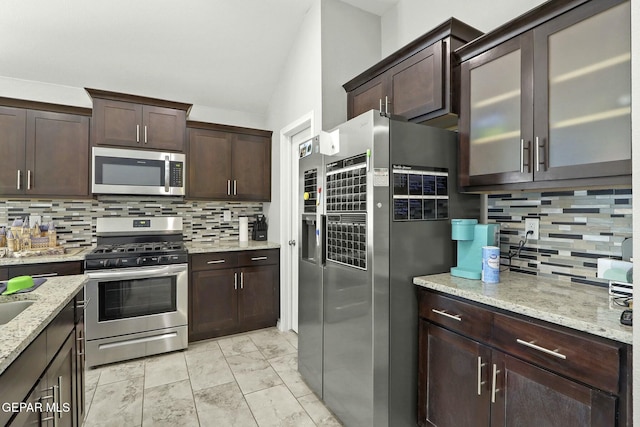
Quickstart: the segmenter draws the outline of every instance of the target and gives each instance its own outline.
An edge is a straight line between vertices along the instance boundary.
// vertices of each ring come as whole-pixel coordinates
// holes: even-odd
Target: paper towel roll
[[[248,217],[239,217],[239,241],[242,242],[247,242],[248,240]]]

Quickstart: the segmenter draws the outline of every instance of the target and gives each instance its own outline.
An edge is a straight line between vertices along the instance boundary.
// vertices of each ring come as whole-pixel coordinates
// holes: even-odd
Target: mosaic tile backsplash
[[[43,224],[52,220],[56,227],[59,244],[66,247],[90,246],[96,243],[95,231],[96,218],[107,216],[179,216],[183,218],[184,240],[198,242],[239,240],[239,217],[246,215],[249,219],[249,235],[251,235],[251,225],[257,215],[263,212],[262,203],[236,202],[187,201],[180,198],[159,198],[121,197],[113,198],[101,197],[97,200],[34,199],[30,200],[12,199],[0,199],[0,226],[11,224],[14,219],[32,215],[41,215]],[[224,211],[231,211],[231,221],[224,221]]]
[[[607,190],[555,191],[531,193],[498,194],[488,195],[488,221],[501,224],[500,239],[500,246],[503,265],[507,265],[509,251],[515,251],[523,238],[525,218],[540,218],[540,240],[529,240],[524,246],[519,257],[513,257],[511,266],[514,271],[604,287],[608,286],[608,281],[597,278],[597,258],[606,258],[621,259],[622,253],[621,244],[627,238],[632,237],[632,189]]]

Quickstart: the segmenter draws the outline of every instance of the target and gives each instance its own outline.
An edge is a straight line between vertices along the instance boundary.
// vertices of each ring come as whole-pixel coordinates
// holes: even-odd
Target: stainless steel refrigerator
[[[324,215],[316,210],[313,227],[303,212],[301,219],[303,245],[314,227],[314,258],[317,262],[313,275],[303,268],[305,256],[301,256],[299,275],[299,369],[304,379],[346,426],[415,426],[417,406],[417,301],[412,277],[445,272],[455,263],[455,246],[451,239],[451,218],[478,218],[480,207],[479,196],[458,194],[457,189],[457,134],[450,131],[389,119],[374,111],[369,111],[339,126],[334,133],[339,135],[340,153],[331,157],[318,158],[317,186],[322,198],[317,207],[324,206]],[[305,169],[301,161],[301,179]]]

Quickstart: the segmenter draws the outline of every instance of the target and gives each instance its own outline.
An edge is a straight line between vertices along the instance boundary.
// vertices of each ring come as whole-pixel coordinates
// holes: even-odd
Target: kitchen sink
[[[17,301],[0,303],[0,325],[6,324],[34,303],[34,301],[30,301]]]

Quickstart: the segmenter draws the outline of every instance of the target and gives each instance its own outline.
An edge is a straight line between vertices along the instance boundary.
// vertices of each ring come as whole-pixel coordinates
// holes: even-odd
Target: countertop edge
[[[569,319],[565,316],[541,310],[537,308],[523,305],[503,300],[472,291],[463,289],[454,288],[429,280],[427,275],[413,278],[413,283],[418,286],[467,299],[472,301],[526,316],[545,321],[572,329],[631,345],[633,344],[633,337],[632,330],[626,331],[616,330],[604,327],[578,319]]]
[[[241,243],[237,241],[232,241],[230,242],[213,242],[209,243],[205,242],[186,242],[185,245],[190,255],[204,253],[229,252],[253,250],[278,249],[281,248],[281,244],[269,241],[250,241],[245,243]]]

